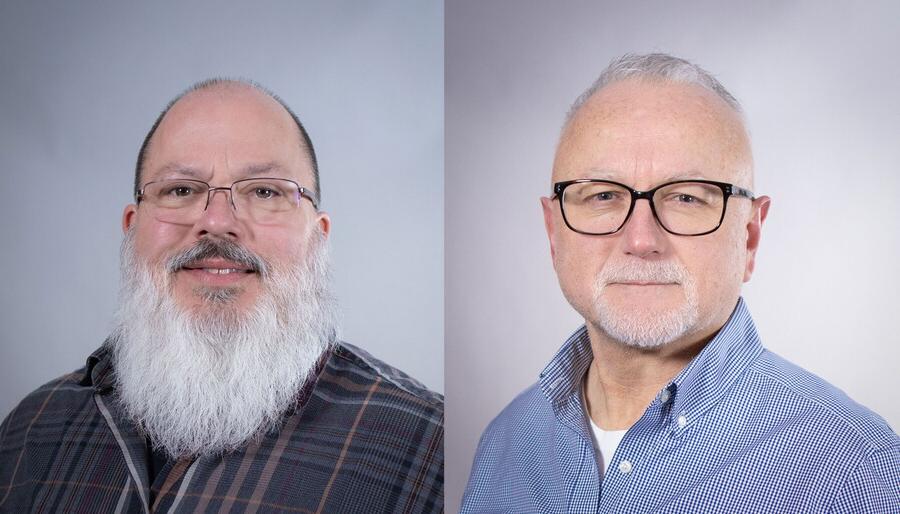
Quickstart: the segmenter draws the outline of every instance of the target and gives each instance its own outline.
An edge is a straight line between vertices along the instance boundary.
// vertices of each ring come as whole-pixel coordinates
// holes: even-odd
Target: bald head
[[[297,132],[297,144],[307,159],[312,176],[313,186],[317,197],[321,202],[321,194],[317,160],[313,145],[304,126],[296,115],[281,98],[262,86],[251,81],[240,79],[231,79],[213,78],[196,83],[170,101],[157,118],[143,141],[138,156],[135,169],[134,191],[136,195],[142,184],[145,167],[155,139],[155,135],[170,113],[177,106],[197,95],[242,96],[257,96],[263,103],[268,103],[275,120],[286,121],[288,129]]]
[[[671,143],[684,145],[685,154],[691,147],[696,157],[707,157],[708,164],[728,174],[730,180],[745,187],[753,186],[753,161],[750,141],[740,103],[713,76],[698,66],[685,60],[665,54],[656,53],[644,55],[627,54],[613,61],[598,78],[573,104],[566,117],[557,151],[553,181],[563,180],[566,158],[573,141],[601,134],[610,135],[630,126],[630,136],[641,136],[647,149],[654,147],[652,138],[666,136]],[[709,172],[714,170],[681,169],[669,171],[675,173]],[[638,158],[643,153],[631,153]]]

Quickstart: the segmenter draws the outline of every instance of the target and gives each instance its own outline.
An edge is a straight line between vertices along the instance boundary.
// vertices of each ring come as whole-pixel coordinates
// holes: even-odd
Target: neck
[[[595,424],[605,430],[621,430],[630,428],[641,416],[660,390],[676,376],[702,349],[719,329],[698,338],[696,334],[691,338],[677,341],[655,348],[648,349],[631,347],[613,340],[589,322],[587,326],[594,358],[587,373],[585,387],[585,400],[588,412]]]

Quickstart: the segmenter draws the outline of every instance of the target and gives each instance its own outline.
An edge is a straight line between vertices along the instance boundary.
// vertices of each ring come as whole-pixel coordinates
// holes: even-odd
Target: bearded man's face
[[[127,234],[122,249],[122,295],[113,347],[119,397],[126,411],[157,445],[173,456],[218,453],[231,450],[276,425],[336,335],[335,307],[329,289],[326,241],[331,224],[327,215],[318,210],[307,191],[315,190],[312,162],[292,118],[273,98],[244,85],[228,85],[190,92],[171,107],[158,126],[147,147],[140,183],[141,203],[126,207],[122,224]],[[238,188],[236,182],[253,187]]]

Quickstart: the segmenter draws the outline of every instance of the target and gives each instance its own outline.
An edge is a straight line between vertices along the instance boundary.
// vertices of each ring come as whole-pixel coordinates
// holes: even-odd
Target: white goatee
[[[612,339],[632,347],[645,348],[659,347],[679,339],[697,326],[700,317],[696,283],[685,269],[676,262],[649,261],[645,262],[627,261],[620,263],[608,263],[596,279],[594,290],[594,323]],[[678,287],[683,295],[683,300],[674,308],[662,309],[647,305],[620,305],[610,300],[606,290],[609,284],[622,282],[651,282],[676,284],[671,286],[646,286],[650,287]]]

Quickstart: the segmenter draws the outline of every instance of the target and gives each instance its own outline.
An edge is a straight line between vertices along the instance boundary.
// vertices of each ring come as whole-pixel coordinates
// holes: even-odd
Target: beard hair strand
[[[241,312],[229,304],[234,294],[199,295],[208,302],[200,312],[189,312],[177,305],[170,292],[171,275],[161,265],[156,272],[136,259],[133,233],[127,233],[121,249],[122,289],[111,346],[119,401],[126,413],[155,446],[174,458],[225,454],[279,427],[284,414],[291,406],[322,356],[337,338],[337,308],[330,290],[330,270],[324,236],[317,232],[312,236],[305,262],[290,269],[272,268],[265,276],[257,275],[264,283],[255,305]],[[162,274],[162,280],[154,281],[154,274]]]

